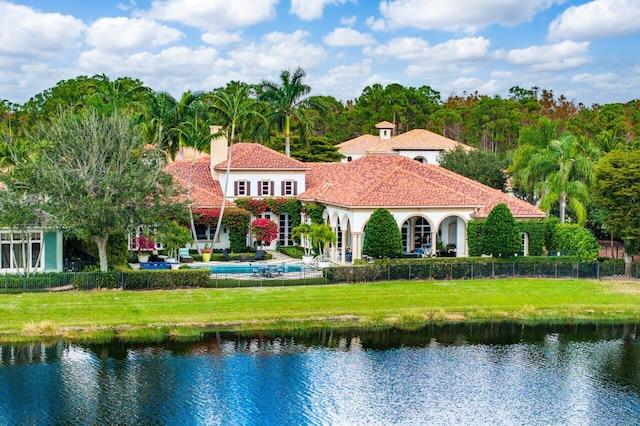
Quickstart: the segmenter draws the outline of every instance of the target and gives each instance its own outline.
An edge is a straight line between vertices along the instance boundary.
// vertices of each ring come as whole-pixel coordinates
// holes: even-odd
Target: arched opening
[[[428,162],[426,158],[422,156],[418,156],[413,159],[424,164],[428,164]]]
[[[404,222],[401,228],[403,249],[408,253],[431,254],[432,248],[432,231],[431,226],[425,218],[421,217],[411,217]]]

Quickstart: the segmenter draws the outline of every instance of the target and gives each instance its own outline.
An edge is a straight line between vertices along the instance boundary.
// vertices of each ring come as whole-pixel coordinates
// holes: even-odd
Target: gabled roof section
[[[438,151],[449,151],[454,150],[460,145],[465,152],[475,149],[470,146],[445,137],[436,133],[423,129],[415,129],[410,131],[394,136],[389,139],[383,139],[378,136],[370,135],[363,135],[336,145],[339,151],[343,153],[396,153],[403,150]]]
[[[378,136],[371,135],[367,134],[368,135],[363,135],[337,145],[338,150],[345,152],[364,152],[362,153],[386,152],[390,151],[389,144],[390,140],[383,140]]]
[[[454,150],[460,145],[464,151],[470,151],[474,149],[470,146],[445,137],[436,133],[423,129],[415,129],[396,136],[392,138],[389,144],[393,150],[431,150],[450,151]]]
[[[235,143],[233,147],[231,170],[244,170],[248,169],[261,170],[305,170],[309,167],[304,163],[269,148],[263,146],[257,143]],[[225,170],[227,165],[224,160],[213,167],[217,170]]]
[[[219,182],[212,179],[209,167],[209,157],[207,156],[194,160],[179,160],[168,163],[165,167],[166,172],[172,174],[176,183],[184,188],[186,194],[181,197],[180,201],[187,201],[186,191],[189,189],[189,177],[191,173],[191,199],[193,206],[200,208],[220,207],[223,197],[222,191]],[[235,204],[228,201],[227,206],[232,206]]]
[[[473,208],[476,212],[473,217],[483,217],[497,204],[506,203],[514,216],[521,218],[542,218],[546,216],[542,211],[528,203],[435,165],[429,165],[401,156],[393,156],[377,154],[370,154],[352,162],[344,163],[325,163],[312,165],[311,170],[307,172],[307,190],[297,197],[303,201],[313,201],[347,207],[434,208],[438,207],[455,208]]]
[[[377,129],[391,129],[395,128],[395,124],[388,121],[383,121],[381,122],[376,124],[375,127]]]

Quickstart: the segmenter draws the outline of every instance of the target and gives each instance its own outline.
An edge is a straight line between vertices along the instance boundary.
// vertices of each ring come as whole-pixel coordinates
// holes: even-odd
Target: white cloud
[[[121,52],[150,47],[157,47],[165,45],[181,39],[184,35],[180,31],[158,23],[145,19],[131,19],[123,17],[115,18],[101,18],[91,25],[87,31],[87,42],[99,49],[106,52]]]
[[[412,27],[424,30],[437,29],[448,31],[463,31],[469,33],[474,33],[492,24],[511,25],[531,21],[538,12],[547,9],[555,3],[561,3],[565,0],[482,0],[460,0],[456,1],[444,0],[390,0],[381,2],[379,8],[389,27],[394,28]]]
[[[372,62],[369,58],[362,61],[349,65],[340,66],[332,68],[323,76],[313,81],[314,92],[324,94],[330,94],[340,100],[345,101],[359,96],[366,85],[366,81],[371,77],[372,69]]]
[[[589,73],[576,74],[576,75],[572,77],[571,82],[575,83],[592,84],[601,85],[603,84],[615,82],[619,80],[619,76],[613,73],[608,73],[596,75]]]
[[[407,37],[393,39],[386,44],[377,46],[372,48],[365,48],[365,53],[381,59],[391,57],[409,61],[416,60],[443,63],[474,61],[496,58],[495,57],[500,55],[500,51],[492,52],[489,50],[490,40],[483,37],[470,37],[459,39],[454,39],[432,46],[425,40],[421,38]]]
[[[591,40],[599,38],[625,35],[640,32],[640,0],[594,0],[586,4],[570,7],[550,24],[548,37],[552,40],[570,39],[575,40]]]
[[[305,39],[310,35],[307,31],[298,30],[292,33],[273,32],[263,36],[259,43],[251,43],[228,53],[229,58],[233,60],[240,68],[241,74],[253,76],[257,79],[264,77],[264,73],[270,71],[278,71],[299,66],[306,69],[316,67],[326,60],[328,53],[320,46],[306,43]]]
[[[212,33],[208,32],[203,34],[201,37],[202,41],[208,44],[216,46],[226,46],[238,42],[242,40],[242,32],[226,32],[222,32]]]
[[[70,16],[57,13],[40,13],[31,8],[0,1],[0,54],[25,58],[42,57],[51,57],[79,46],[81,36],[86,27],[82,21]]]
[[[377,19],[373,17],[368,17],[366,20],[366,24],[374,31],[385,31],[386,29],[386,25],[384,19],[381,18]]]
[[[291,6],[290,13],[295,15],[302,20],[313,20],[322,18],[325,5],[331,5],[344,4],[346,0],[291,0]]]
[[[365,34],[350,28],[337,28],[323,38],[323,42],[330,46],[364,46],[374,44],[376,43],[373,37],[369,34]]]
[[[589,42],[582,42],[564,41],[560,43],[540,46],[533,46],[523,49],[513,49],[506,54],[506,60],[511,63],[521,65],[529,65],[531,71],[557,71],[576,68],[593,61],[592,57],[583,54],[587,52],[589,48]]]
[[[138,15],[164,21],[177,22],[187,26],[199,28],[211,32],[217,32],[234,28],[242,28],[275,18],[276,14],[275,7],[279,0],[209,0],[205,1],[199,0],[155,0],[148,11],[136,13]]]

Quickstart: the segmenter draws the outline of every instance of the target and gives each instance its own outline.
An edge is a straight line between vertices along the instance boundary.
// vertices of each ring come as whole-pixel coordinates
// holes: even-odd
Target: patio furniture
[[[231,258],[227,250],[225,249],[223,249],[222,252],[222,259],[223,261],[227,261],[231,260]]]
[[[179,251],[179,260],[184,263],[193,263],[193,258],[190,256],[188,248],[180,248]]]
[[[247,260],[253,260],[251,261],[259,260],[263,260],[266,252],[263,250],[257,250],[255,255],[251,257],[248,257]]]

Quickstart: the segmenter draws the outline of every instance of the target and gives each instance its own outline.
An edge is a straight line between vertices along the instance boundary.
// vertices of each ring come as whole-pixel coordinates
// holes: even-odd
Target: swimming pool
[[[314,268],[302,265],[277,264],[253,263],[245,263],[247,264],[233,265],[213,265],[209,267],[212,274],[253,274],[261,268],[270,267],[275,270],[277,268],[278,272],[284,273],[291,272],[310,272],[315,270]]]

